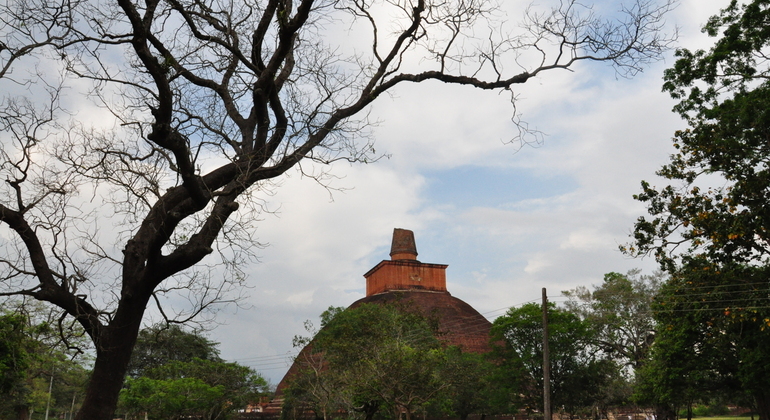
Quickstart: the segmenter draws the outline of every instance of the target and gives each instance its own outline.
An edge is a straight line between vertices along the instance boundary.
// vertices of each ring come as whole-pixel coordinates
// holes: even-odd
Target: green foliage
[[[212,386],[197,378],[192,377],[163,380],[142,377],[135,379],[130,379],[126,382],[125,389],[121,391],[121,406],[126,409],[127,413],[139,416],[146,412],[149,419],[166,419],[173,420],[191,416],[199,416],[208,414],[212,407],[225,397],[225,391],[223,386]]]
[[[363,304],[352,309],[331,308],[322,315],[322,328],[298,358],[301,372],[293,378],[287,394],[285,413],[292,407],[309,407],[323,418],[338,410],[353,414],[359,412],[369,419],[382,410],[395,416],[404,411],[408,417],[418,411],[423,411],[447,386],[440,376],[440,367],[444,365],[446,357],[438,339],[435,323],[407,305],[377,304]],[[300,346],[309,340],[295,340]]]
[[[486,355],[463,352],[460,348],[452,346],[445,349],[445,357],[444,362],[439,368],[439,376],[446,385],[445,389],[433,402],[439,412],[447,416],[456,417],[464,420],[471,414],[488,413],[494,410],[490,400],[492,389],[500,385],[493,382],[492,373],[495,368]]]
[[[650,219],[640,217],[635,225],[634,244],[626,250],[635,254],[654,253],[663,268],[673,275],[661,294],[658,321],[661,325],[652,364],[645,375],[644,394],[670,404],[691,404],[697,398],[727,391],[740,399],[740,393],[750,393],[762,420],[770,420],[769,361],[767,352],[770,336],[770,314],[767,309],[768,283],[767,274],[770,264],[770,142],[770,65],[766,53],[770,43],[770,1],[753,0],[741,3],[735,1],[707,22],[705,31],[717,40],[709,51],[680,50],[674,67],[666,71],[664,89],[680,101],[674,109],[688,122],[689,128],[675,133],[674,142],[677,151],[658,174],[675,184],[659,189],[644,181],[637,199],[647,204]],[[707,181],[716,187],[702,186]]]
[[[704,256],[717,263],[740,263],[766,261],[769,252],[770,200],[770,145],[766,140],[770,132],[770,84],[765,81],[770,71],[763,49],[770,43],[766,22],[770,19],[770,4],[763,0],[754,0],[743,6],[734,1],[720,15],[711,18],[705,29],[712,37],[722,34],[710,51],[678,50],[676,66],[666,71],[664,89],[681,102],[675,108],[691,127],[675,134],[674,143],[677,149],[670,162],[659,171],[660,175],[679,184],[658,190],[646,182],[642,182],[643,192],[635,197],[646,203],[652,219],[638,218],[635,231],[635,246],[627,249],[634,253],[654,252],[665,268],[672,269],[676,259],[668,251],[686,242],[689,247],[683,261],[692,256]],[[718,187],[702,188],[695,182],[706,175],[719,176]]]
[[[31,357],[26,347],[25,320],[20,314],[7,314],[0,317],[0,395],[5,402],[0,404],[0,411],[7,412],[14,408],[14,402],[20,402],[27,391],[26,386],[26,379]]]
[[[195,358],[220,361],[219,354],[216,343],[195,332],[190,332],[177,325],[165,325],[159,324],[140,331],[131,359],[128,369],[128,376],[136,378],[144,375],[147,371],[174,361],[188,361]]]
[[[265,379],[251,368],[234,363],[224,362],[218,356],[217,344],[197,333],[187,331],[177,325],[165,326],[157,325],[140,331],[129,371],[135,376],[128,379],[120,395],[119,410],[130,415],[141,416],[146,412],[150,418],[173,419],[194,416],[210,419],[230,418],[236,409],[244,408],[251,403],[258,403],[260,398],[268,393],[268,385]]]
[[[660,326],[653,354],[653,361],[645,375],[641,395],[651,400],[675,406],[681,406],[711,399],[740,400],[742,395],[761,396],[770,385],[770,333],[770,312],[765,308],[754,306],[749,303],[767,299],[767,268],[736,266],[726,271],[717,271],[705,262],[702,266],[691,265],[675,274],[662,289],[656,309],[656,318]]]
[[[659,287],[659,275],[649,276],[640,275],[637,269],[624,274],[612,272],[605,275],[602,283],[592,292],[585,287],[579,287],[573,290],[562,292],[571,299],[566,305],[569,310],[588,322],[593,331],[593,344],[618,361],[636,370],[646,362],[655,334],[655,325],[651,310],[651,306]]]
[[[258,403],[260,398],[268,393],[267,381],[250,368],[234,363],[206,360],[195,358],[189,361],[174,361],[147,371],[145,376],[127,380],[125,388],[121,393],[120,409],[132,415],[139,415],[145,412],[152,418],[164,419],[191,416],[199,416],[207,419],[228,418],[238,409],[244,408],[250,403]]]
[[[83,395],[83,391],[87,378],[87,371],[66,352],[58,338],[57,332],[46,322],[30,318],[29,314],[17,312],[7,312],[0,316],[0,418],[24,418],[32,411],[43,411],[48,406],[53,415],[62,414],[70,411],[73,399]],[[51,390],[49,407],[49,386],[53,376],[53,385]]]
[[[518,357],[512,357],[510,348],[505,345],[501,345],[502,341],[497,338],[491,356],[494,366],[489,375],[489,382],[493,385],[489,388],[488,401],[491,413],[511,413],[523,408],[527,410],[542,410],[530,404],[535,404],[524,397],[531,392],[541,392],[534,389],[534,386]],[[497,335],[493,329],[492,336]]]
[[[605,357],[592,344],[594,340],[593,331],[589,323],[579,318],[576,314],[549,304],[549,343],[551,367],[552,406],[563,407],[569,414],[576,414],[599,403],[603,398],[603,391],[618,375],[618,366]],[[510,378],[518,378],[512,396],[519,395],[519,405],[529,410],[542,410],[543,404],[543,355],[542,340],[543,334],[541,305],[527,304],[517,308],[512,308],[503,316],[495,320],[492,331],[494,339],[504,344],[496,350],[498,354],[505,361],[499,366],[509,372],[502,374]]]
[[[692,417],[706,417],[723,416],[729,414],[729,410],[727,406],[718,404],[716,405],[697,404],[692,407],[691,413]],[[687,410],[680,410],[678,414],[681,417],[687,417]]]

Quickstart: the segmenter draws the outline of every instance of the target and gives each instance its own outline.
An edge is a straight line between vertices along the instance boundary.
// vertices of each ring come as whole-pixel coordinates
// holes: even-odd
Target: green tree
[[[275,180],[304,163],[322,166],[338,160],[366,162],[378,159],[368,128],[370,105],[405,85],[432,81],[502,92],[549,71],[572,68],[583,60],[612,63],[621,75],[633,75],[666,50],[673,39],[660,31],[675,0],[631,0],[619,13],[604,20],[580,0],[564,0],[550,10],[525,12],[521,18],[508,20],[492,0],[410,1],[308,0],[12,0],[0,2],[0,80],[3,103],[0,107],[0,129],[5,135],[0,150],[0,221],[6,229],[0,249],[0,294],[28,296],[56,307],[80,323],[94,345],[95,361],[80,419],[111,420],[146,309],[153,302],[161,314],[187,323],[212,305],[236,300],[246,277],[241,264],[253,257],[254,233],[266,188]],[[115,118],[96,128],[67,105],[86,101]],[[355,31],[356,44],[339,28]],[[523,28],[500,29],[522,21]]]
[[[562,293],[570,298],[566,305],[569,310],[588,322],[595,331],[594,344],[607,354],[636,370],[640,368],[647,360],[649,351],[655,336],[655,326],[651,306],[658,291],[660,282],[658,275],[652,276],[642,276],[638,270],[632,270],[625,274],[612,272],[604,275],[603,283],[591,291],[583,286]]]
[[[27,392],[26,386],[27,371],[31,362],[31,357],[26,346],[25,321],[24,317],[19,314],[9,314],[0,316],[0,394],[2,401],[0,405],[0,413],[3,417],[15,414],[22,409]]]
[[[316,418],[326,420],[334,413],[347,408],[342,377],[338,376],[335,371],[330,371],[328,366],[321,354],[312,351],[310,346],[302,350],[295,360],[295,366],[299,366],[299,372],[289,372],[291,376],[287,387],[282,390],[283,396],[282,419],[292,419],[307,411],[314,412]],[[358,411],[373,415],[380,406],[363,403]]]
[[[673,418],[673,412],[682,407],[691,408],[694,403],[716,401],[745,401],[747,395],[752,397],[754,405],[762,416],[762,403],[766,404],[766,391],[770,385],[768,364],[770,360],[766,350],[770,344],[770,317],[764,309],[744,304],[767,298],[767,268],[736,266],[728,271],[716,270],[704,260],[699,267],[693,261],[672,276],[662,289],[655,307],[656,317],[659,327],[649,367],[645,367],[640,383],[639,396],[644,400],[652,402],[668,411],[668,417]]]
[[[551,302],[548,309],[552,396],[551,401],[553,407],[563,407],[570,416],[588,411],[602,399],[602,392],[617,375],[618,367],[604,356],[594,345],[593,331],[589,323],[580,319],[576,314],[557,307]],[[495,320],[492,330],[494,340],[502,343],[503,347],[498,349],[499,354],[509,362],[502,367],[512,371],[505,376],[520,378],[516,392],[522,396],[520,402],[524,408],[531,410],[541,410],[543,406],[543,331],[541,306],[536,304],[526,304],[518,308],[512,308],[504,315]]]
[[[512,350],[498,337],[496,331],[492,330],[491,335],[495,341],[492,346],[490,357],[494,365],[490,373],[490,381],[493,385],[489,391],[488,401],[492,412],[496,414],[500,413],[504,414],[517,412],[521,409],[531,412],[542,408],[532,405],[537,403],[535,399],[528,397],[542,391],[533,388],[537,386],[531,381],[522,364],[517,357],[511,357]]]
[[[191,332],[178,325],[165,325],[159,324],[140,331],[131,359],[128,369],[128,375],[135,378],[143,375],[151,369],[159,367],[173,361],[190,361],[195,358],[206,360],[221,361],[216,343],[195,332]]]
[[[710,50],[680,50],[674,67],[666,71],[664,89],[680,102],[674,107],[690,127],[675,133],[674,142],[677,151],[658,174],[674,184],[658,189],[645,182],[637,199],[647,204],[650,218],[640,217],[635,226],[634,243],[625,250],[634,254],[653,253],[661,264],[672,276],[672,292],[662,298],[681,300],[682,312],[694,311],[692,316],[662,318],[672,329],[671,343],[691,342],[717,350],[698,347],[697,360],[706,363],[704,372],[718,372],[720,377],[735,376],[746,391],[752,394],[761,419],[770,419],[770,398],[761,367],[770,364],[764,342],[768,334],[764,320],[770,318],[767,308],[767,290],[770,286],[765,274],[770,264],[770,147],[766,139],[770,136],[770,67],[765,54],[770,42],[767,22],[770,18],[770,4],[763,0],[741,2],[733,1],[720,14],[710,19],[703,30],[717,39]],[[658,360],[657,366],[676,368],[675,360],[687,354],[686,343],[670,347],[685,353],[659,351],[657,357],[669,357],[673,360]],[[722,352],[724,357],[708,358],[708,354]]]
[[[6,302],[3,306],[0,317],[0,418],[25,420],[34,412],[48,410],[51,415],[56,416],[71,412],[74,404],[76,409],[82,400],[84,388],[87,378],[87,370],[79,363],[84,362],[77,352],[72,352],[64,344],[57,328],[51,326],[44,310],[34,313],[27,313],[34,305],[26,307]],[[75,336],[65,341],[76,341]]]
[[[490,400],[492,389],[498,385],[493,382],[492,372],[493,366],[487,355],[464,352],[456,346],[450,346],[445,349],[445,360],[439,368],[439,374],[441,381],[447,386],[434,402],[440,413],[466,420],[470,414],[491,414],[494,410]]]
[[[360,411],[370,420],[379,410],[383,410],[398,418],[404,413],[409,420],[415,412],[425,410],[429,404],[447,385],[441,380],[439,367],[443,365],[445,357],[441,344],[436,337],[436,324],[417,311],[401,304],[364,304],[343,311],[333,307],[322,316],[322,326],[309,345],[314,356],[297,361],[310,360],[315,364],[301,368],[305,373],[297,376],[294,380],[295,395],[303,395],[301,387],[310,382],[316,386],[333,384],[336,395],[323,394],[323,401],[316,392],[309,390],[303,394],[312,400],[304,402],[309,406],[322,408],[324,414],[329,412],[328,401],[339,401],[343,404],[342,409],[348,412]]]
[[[677,151],[657,174],[677,183],[658,190],[646,182],[642,182],[643,192],[635,197],[646,204],[652,219],[640,217],[635,226],[635,243],[625,250],[635,253],[653,252],[665,268],[672,269],[678,258],[686,263],[688,258],[702,256],[716,263],[764,263],[770,254],[770,214],[767,210],[770,196],[770,168],[767,163],[770,152],[766,139],[770,129],[770,83],[766,82],[770,69],[762,51],[770,42],[770,37],[765,30],[769,5],[764,1],[756,0],[743,5],[734,0],[720,15],[711,18],[704,30],[718,39],[709,51],[678,50],[675,66],[666,71],[664,89],[681,102],[674,109],[688,122],[689,128],[676,132],[673,140]],[[676,254],[670,252],[685,246],[687,252]],[[704,187],[703,182],[720,185],[715,187]]]
[[[121,393],[121,408],[125,409],[127,414],[134,415],[140,418],[146,414],[149,419],[164,419],[174,420],[193,416],[198,417],[213,418],[207,415],[210,407],[226,396],[223,386],[212,386],[197,378],[181,378],[166,380],[158,380],[145,377],[134,379],[129,379]]]
[[[150,417],[162,419],[198,416],[207,419],[225,419],[234,416],[237,410],[259,402],[260,398],[268,394],[268,386],[266,380],[251,368],[234,363],[194,358],[188,361],[172,361],[160,366],[146,370],[146,376],[128,380],[121,396],[120,408],[131,414],[147,413]]]
[[[288,386],[283,390],[284,400],[282,414],[282,418],[293,418],[306,411],[313,411],[317,419],[327,419],[332,413],[349,409],[353,404],[351,395],[346,388],[345,375],[339,370],[330,369],[329,363],[326,359],[326,352],[315,347],[313,340],[318,333],[313,324],[309,320],[305,322],[305,330],[310,333],[310,337],[295,336],[293,342],[294,347],[300,349],[293,366],[298,368],[297,372],[289,372]],[[379,403],[372,397],[356,395],[355,400],[360,406],[352,410],[362,412],[369,420],[379,409]],[[337,315],[346,310],[342,307],[330,307],[320,315],[321,329],[329,324]]]

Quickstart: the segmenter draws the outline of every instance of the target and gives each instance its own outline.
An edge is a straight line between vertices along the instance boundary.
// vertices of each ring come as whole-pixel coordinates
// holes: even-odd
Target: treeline
[[[269,396],[268,382],[251,368],[223,360],[219,357],[218,344],[209,340],[199,333],[185,329],[177,325],[157,325],[141,330],[132,358],[114,418],[173,420],[183,418],[205,420],[238,418],[238,411],[257,404]],[[72,420],[83,402],[92,362],[82,330],[76,325],[58,325],[58,317],[44,311],[42,305],[9,301],[0,308],[0,420],[53,419]]]
[[[724,280],[721,294],[681,275],[672,276],[608,273],[600,285],[565,291],[566,303],[548,305],[553,412],[569,418],[608,418],[611,412],[634,410],[655,413],[658,420],[722,413],[729,403],[761,413],[756,395],[770,361],[762,341],[770,330],[761,327],[769,322],[759,308],[737,307],[735,299],[749,293],[759,297],[766,280],[756,279],[746,287],[747,278],[705,271],[698,278]],[[396,304],[364,304],[353,309],[331,308],[322,314],[320,329],[294,343],[303,348],[296,361],[300,368],[282,391],[284,419],[313,417],[375,419],[424,417],[465,419],[472,415],[543,415],[542,310],[538,303],[512,308],[492,323],[489,354],[473,354],[445,344],[438,320],[403,301]],[[237,418],[240,410],[271,398],[266,381],[250,368],[221,360],[215,342],[178,326],[154,326],[141,331],[121,396],[116,418],[178,419],[183,418],[216,419]],[[87,347],[77,324],[60,324],[59,318],[34,305],[5,303],[0,316],[0,419],[56,418],[70,419],[79,408],[89,374],[89,356],[77,350]],[[734,308],[715,311],[728,297]]]
[[[0,419],[16,419],[25,420],[36,414],[41,418],[47,414],[53,417],[70,419],[82,400],[83,390],[88,379],[88,357],[78,350],[85,341],[77,326],[63,322],[55,311],[48,310],[42,304],[34,302],[5,301],[0,303]]]
[[[543,334],[541,305],[529,304],[511,309],[493,322],[490,338],[492,351],[487,354],[466,353],[461,348],[444,345],[438,321],[405,300],[396,304],[363,304],[352,309],[331,308],[322,314],[320,329],[311,337],[296,339],[295,344],[304,347],[297,360],[298,368],[284,391],[284,415],[289,418],[303,416],[309,410],[322,419],[353,416],[369,420],[374,418],[453,417],[464,420],[471,414],[481,415],[543,412]],[[590,293],[585,287],[568,293],[573,298],[565,308],[549,304],[552,405],[556,410],[571,417],[594,418],[605,417],[610,408],[631,404],[634,400],[634,373],[649,357],[654,327],[650,306],[657,290],[658,279],[633,272],[628,275],[610,273],[599,288]]]
[[[662,278],[662,274],[642,275],[636,270],[626,274],[610,273],[594,288],[581,287],[562,293],[569,299],[562,305],[548,304],[552,411],[565,418],[606,419],[621,411],[643,412],[660,420],[726,412],[727,405],[738,405],[759,413],[755,383],[770,361],[766,347],[752,347],[742,337],[755,335],[740,328],[756,322],[747,317],[718,316],[726,319],[718,325],[712,313],[683,308],[704,301],[702,293],[681,294],[680,277]],[[438,321],[405,300],[396,304],[363,304],[352,309],[331,308],[322,314],[320,329],[294,343],[302,348],[282,397],[284,419],[307,418],[309,411],[318,419],[343,418],[375,419],[452,418],[466,419],[470,415],[524,415],[531,418],[541,416],[544,408],[542,305],[532,303],[512,308],[493,322],[490,336],[491,352],[484,354],[467,353],[444,343]]]

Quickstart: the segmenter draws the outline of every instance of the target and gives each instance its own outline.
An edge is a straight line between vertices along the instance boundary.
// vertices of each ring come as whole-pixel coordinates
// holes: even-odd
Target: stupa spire
[[[418,254],[416,249],[416,245],[413,231],[399,228],[394,228],[390,256],[392,260],[416,260]]]

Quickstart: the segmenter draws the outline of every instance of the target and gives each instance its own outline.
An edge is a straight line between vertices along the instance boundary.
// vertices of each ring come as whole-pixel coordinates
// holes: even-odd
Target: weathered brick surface
[[[447,265],[421,263],[415,260],[386,260],[381,262],[364,275],[366,279],[366,292],[367,296],[394,290],[413,290],[446,291],[446,276],[445,272]]]
[[[461,347],[465,352],[482,353],[490,351],[489,340],[490,322],[467,303],[455,297],[451,296],[449,292],[435,292],[411,289],[413,290],[396,290],[365,297],[353,303],[350,307],[353,308],[363,303],[385,303],[401,301],[410,302],[410,306],[422,311],[425,315],[435,317],[439,324],[439,338],[449,345],[455,345]]]

